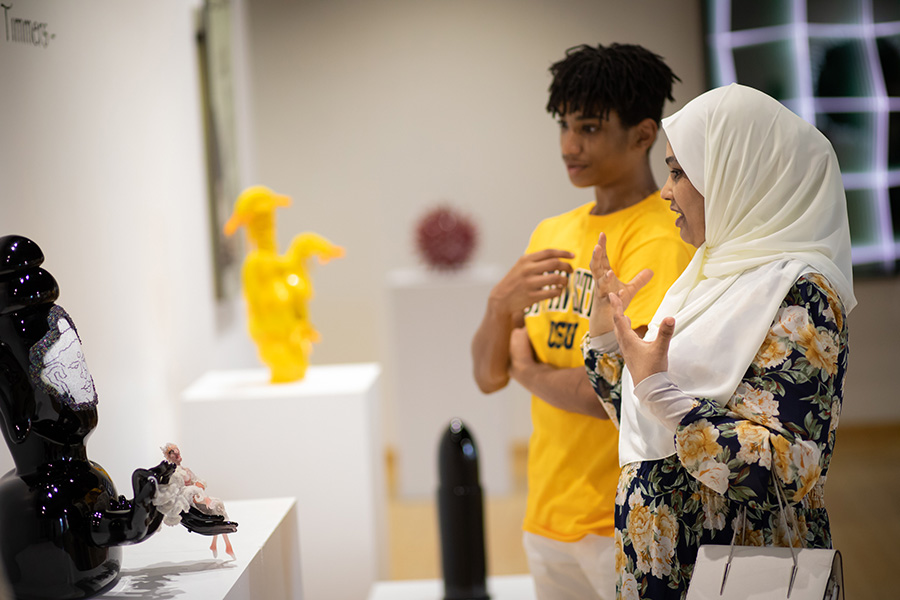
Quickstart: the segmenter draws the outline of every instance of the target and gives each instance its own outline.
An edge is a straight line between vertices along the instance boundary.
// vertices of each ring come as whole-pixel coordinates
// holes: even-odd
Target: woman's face
[[[677,214],[676,224],[679,228],[682,239],[697,248],[705,242],[705,213],[704,198],[690,182],[674,155],[671,145],[667,141],[666,160],[669,170],[669,176],[660,193],[662,198],[670,202],[670,209]]]

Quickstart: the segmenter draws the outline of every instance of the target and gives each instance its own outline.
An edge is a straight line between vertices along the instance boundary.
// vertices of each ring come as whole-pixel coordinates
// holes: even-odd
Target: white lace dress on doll
[[[206,496],[205,491],[199,486],[194,484],[195,480],[190,470],[177,466],[168,483],[159,485],[157,493],[153,499],[153,503],[164,516],[163,522],[167,525],[172,526],[179,524],[181,520],[181,513],[187,511]]]

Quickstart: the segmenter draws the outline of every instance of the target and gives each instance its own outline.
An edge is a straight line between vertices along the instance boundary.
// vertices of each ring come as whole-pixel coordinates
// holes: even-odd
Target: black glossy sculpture
[[[101,466],[87,458],[85,442],[98,423],[97,395],[85,362],[73,320],[55,303],[60,291],[54,278],[40,267],[44,256],[35,242],[21,236],[0,236],[0,428],[14,460],[16,468],[0,478],[0,558],[15,597],[21,599],[66,599],[89,598],[113,586],[118,579],[123,545],[137,543],[155,533],[163,518],[151,502],[159,484],[166,483],[176,466],[164,461],[151,469],[138,469],[132,474],[133,500],[118,495],[111,479]],[[202,533],[232,532],[236,525],[198,515],[189,515],[185,526],[191,529],[190,518]]]
[[[486,568],[484,534],[483,497],[479,480],[478,453],[474,439],[460,419],[453,419],[441,439],[439,449],[439,476],[438,507],[445,600],[489,600],[486,585]]]

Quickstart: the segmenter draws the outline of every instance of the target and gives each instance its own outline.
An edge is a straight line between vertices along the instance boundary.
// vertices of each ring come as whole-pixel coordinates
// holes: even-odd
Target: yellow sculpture
[[[297,381],[304,377],[309,361],[313,343],[319,341],[319,334],[309,321],[307,304],[313,295],[312,283],[307,267],[308,259],[316,255],[322,264],[344,255],[344,250],[315,233],[305,232],[294,237],[285,255],[278,255],[275,231],[275,208],[290,206],[291,199],[262,186],[254,186],[243,191],[236,201],[233,213],[224,227],[225,234],[230,236],[241,226],[246,226],[250,248],[242,267],[242,284],[248,306],[249,332],[256,344],[262,361],[270,368],[272,383]]]

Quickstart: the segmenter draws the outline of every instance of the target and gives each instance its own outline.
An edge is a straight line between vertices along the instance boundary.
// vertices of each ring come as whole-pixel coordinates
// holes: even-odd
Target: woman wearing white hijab
[[[781,526],[776,493],[782,492],[799,524],[802,545],[809,547],[831,547],[831,535],[822,495],[841,406],[848,351],[846,316],[856,303],[853,293],[846,201],[837,162],[831,145],[820,132],[760,91],[734,84],[705,93],[662,122],[669,141],[666,160],[671,174],[661,193],[677,214],[682,237],[699,248],[692,261],[666,294],[643,341],[635,335],[622,311],[635,290],[650,277],[648,272],[623,285],[609,269],[602,235],[591,265],[596,283],[590,333],[583,346],[586,368],[601,401],[620,429],[619,452],[622,469],[616,501],[617,591],[620,598],[683,598],[700,544],[731,542],[735,527],[748,545],[787,545],[790,533]]]

